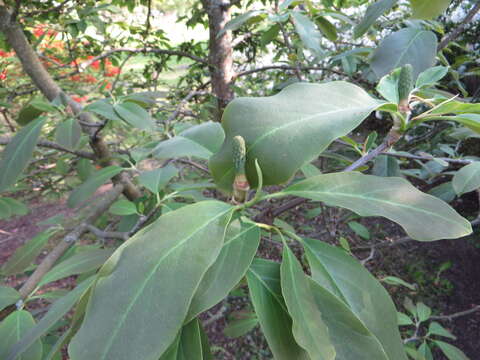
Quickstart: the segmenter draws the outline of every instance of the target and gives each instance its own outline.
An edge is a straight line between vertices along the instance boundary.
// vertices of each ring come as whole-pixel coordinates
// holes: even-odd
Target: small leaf
[[[415,286],[397,277],[391,276],[387,276],[381,279],[381,281],[391,285],[399,285],[404,286],[413,291],[417,290],[416,289]]]
[[[31,329],[35,327],[35,321],[32,315],[27,310],[19,310],[12,313],[4,320],[0,324],[0,359],[7,359],[7,356],[14,345],[28,333]],[[24,349],[24,354],[20,360],[41,360],[43,350],[40,338],[35,341],[30,343],[28,347]]]
[[[414,325],[412,319],[405,314],[400,312],[397,312],[397,317],[398,325],[401,326],[410,325]]]
[[[11,287],[5,286],[0,286],[0,310],[4,309],[7,306],[16,303],[20,298],[21,297],[17,290]]]
[[[24,272],[26,268],[30,266],[34,260],[40,253],[44,247],[47,243],[49,239],[53,234],[53,231],[45,230],[26,242],[25,244],[18,248],[15,252],[2,267],[1,270],[2,275],[8,276],[18,274]]]
[[[449,181],[434,187],[428,191],[429,194],[434,196],[446,202],[450,202],[453,201],[456,196],[456,194],[453,188],[452,182],[450,181]]]
[[[19,131],[16,134],[6,147],[2,153],[2,158],[0,161],[0,192],[4,191],[15,183],[18,177],[27,166],[31,158],[39,137],[42,128],[46,120],[45,118],[40,118],[30,123]]]
[[[376,89],[384,98],[393,103],[398,105],[399,101],[398,85],[401,69],[402,68],[395,68],[392,72],[388,74],[383,76],[378,83]]]
[[[78,175],[82,182],[88,179],[92,174],[95,170],[95,169],[90,160],[86,159],[80,159],[77,163],[76,168]]]
[[[429,319],[431,315],[431,309],[423,303],[421,302],[416,304],[418,318],[420,322],[423,322]]]
[[[82,184],[78,187],[71,193],[67,202],[69,207],[74,207],[78,205],[82,202],[87,200],[91,195],[93,195],[98,188],[120,172],[124,170],[123,168],[116,166],[109,166],[98,171],[93,174]]]
[[[312,51],[315,55],[319,56],[323,55],[323,51],[321,47],[321,34],[318,30],[313,22],[305,15],[297,11],[292,11],[291,14],[294,21],[295,29],[305,47]]]
[[[122,103],[113,105],[114,110],[119,117],[129,124],[142,130],[152,130],[155,128],[155,124],[149,113],[140,106],[135,103],[131,102],[126,102]]]
[[[231,338],[235,338],[240,337],[244,335],[253,329],[258,323],[258,317],[253,316],[241,319],[236,319],[228,322],[224,330],[225,335]]]
[[[448,72],[448,67],[440,66],[436,66],[431,68],[430,68],[420,73],[417,79],[416,84],[416,88],[420,88],[430,86],[435,84],[443,78]]]
[[[316,20],[318,26],[323,35],[328,39],[333,42],[337,41],[338,36],[337,31],[335,25],[334,25],[324,17],[317,17]]]
[[[135,214],[137,213],[137,209],[136,205],[132,202],[125,199],[120,199],[113,203],[109,210],[109,212],[115,215],[128,215]]]
[[[223,29],[217,33],[216,37],[217,39],[227,31],[233,31],[238,29],[246,23],[250,23],[262,19],[266,16],[266,12],[262,10],[251,10],[234,18],[226,23]]]
[[[396,158],[392,156],[380,155],[375,159],[373,168],[372,169],[372,175],[380,176],[385,177],[400,177],[401,175],[400,167]]]
[[[411,8],[412,6],[413,13],[412,17],[417,19],[421,19],[428,20],[434,19],[446,11],[452,0],[431,0],[427,1],[421,0],[410,0]]]
[[[452,334],[450,332],[437,322],[431,322],[429,325],[427,337],[429,335],[436,335],[446,337],[456,341],[456,337]]]
[[[364,17],[360,23],[354,27],[354,38],[358,38],[367,32],[368,30],[378,18],[388,11],[396,4],[397,0],[379,0],[372,4],[368,7]]]
[[[138,178],[139,183],[155,194],[164,188],[173,177],[177,176],[178,170],[173,164],[169,164],[164,167],[148,171],[141,172]]]
[[[434,340],[434,342],[442,351],[449,360],[469,360],[467,356],[459,349],[456,347],[452,345],[439,340]]]
[[[18,124],[22,126],[25,126],[42,115],[45,112],[29,104],[26,104],[20,111],[17,118],[15,119]]]
[[[81,136],[82,131],[79,122],[74,118],[68,118],[68,119],[60,123],[57,127],[55,135],[56,142],[62,146],[68,149],[72,150],[76,148],[79,143]]]
[[[370,238],[370,233],[368,229],[363,225],[355,221],[350,221],[348,224],[348,225],[353,232],[362,238],[366,240],[369,240]]]
[[[222,127],[219,123],[207,122],[202,124],[194,126],[182,132],[178,135],[171,139],[161,142],[154,148],[153,153],[154,157],[161,158],[175,158],[189,156],[197,157],[203,159],[207,159],[215,152],[219,149],[225,137]]]
[[[115,111],[113,106],[110,102],[110,101],[106,99],[101,99],[103,100],[98,100],[88,105],[84,108],[85,111],[92,112],[105,118],[106,119],[114,121],[122,121],[122,119]]]
[[[11,198],[0,197],[0,220],[4,219],[8,219],[10,217],[19,215],[21,216],[25,215],[30,211],[26,205],[15,199]]]
[[[452,185],[454,190],[457,195],[461,195],[465,193],[473,191],[480,188],[480,162],[476,161],[463,167],[458,171],[455,174],[452,181]]]
[[[402,66],[406,64],[411,64],[413,68],[413,80],[417,78],[418,74],[433,66],[435,60],[437,44],[437,38],[433,32],[417,28],[404,28],[386,37],[380,44],[372,55],[370,63],[373,70],[378,77],[382,77],[394,69]]]

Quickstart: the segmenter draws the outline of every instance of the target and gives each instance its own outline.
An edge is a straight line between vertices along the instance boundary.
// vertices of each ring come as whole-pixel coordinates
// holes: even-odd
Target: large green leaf
[[[258,185],[254,159],[258,159],[262,172],[265,185],[277,184],[288,181],[300,167],[316,158],[333,140],[347,134],[362,122],[362,120],[383,103],[370,97],[364,90],[357,86],[343,81],[336,81],[323,84],[297,83],[284,88],[279,94],[269,97],[247,98],[238,98],[232,101],[224,111],[222,123],[226,134],[226,139],[219,152],[210,159],[209,165],[217,185],[225,191],[231,191],[234,175],[232,152],[233,137],[240,135],[245,139],[247,150],[247,177],[251,187]]]
[[[124,169],[118,166],[109,166],[94,173],[82,184],[73,191],[72,192],[69,197],[67,203],[69,207],[74,207],[78,205],[82,202],[87,200],[91,195],[93,195],[98,188],[109,180],[114,176],[120,173]]]
[[[10,217],[20,215],[26,215],[29,211],[28,207],[24,204],[17,200],[12,198],[0,197],[0,220],[7,219]]]
[[[38,285],[41,286],[50,282],[67,277],[68,276],[86,273],[97,269],[110,257],[113,252],[113,249],[94,249],[92,250],[84,250],[68,258],[51,269],[42,279]]]
[[[413,13],[412,17],[418,19],[423,19],[428,20],[433,19],[437,17],[443,13],[447,9],[451,2],[451,0],[431,0],[427,1],[423,0],[410,0],[411,8],[412,6]]]
[[[56,301],[38,323],[22,336],[20,340],[13,346],[6,360],[14,360],[19,358],[17,357],[26,351],[42,336],[49,331],[50,328],[67,313],[90,287],[94,283],[95,277],[91,277],[82,282],[78,286],[63,297]]]
[[[113,106],[114,110],[118,116],[126,122],[133,126],[142,130],[153,130],[155,126],[154,121],[148,112],[140,106],[135,103],[131,102],[123,102],[125,103],[114,104]]]
[[[0,162],[0,192],[5,190],[15,183],[18,177],[27,166],[31,158],[42,128],[46,120],[45,118],[40,118],[30,123],[19,131],[5,148],[2,154],[2,158]]]
[[[433,32],[424,30],[417,28],[404,28],[388,36],[382,41],[373,54],[371,60],[371,66],[376,75],[380,78],[396,68],[408,64],[412,64],[414,80],[417,78],[418,74],[434,65],[437,45],[437,38]]]
[[[472,232],[470,223],[447,204],[438,198],[421,192],[404,179],[392,177],[388,178],[349,172],[344,172],[321,175],[304,180],[291,186],[273,196],[290,195],[303,197],[317,201],[322,201],[331,206],[338,206],[346,208],[355,212],[361,216],[383,216],[401,225],[410,237],[416,240],[429,241],[444,239],[457,238],[468,235]]]
[[[342,300],[314,281],[304,273],[302,267],[289,248],[284,245],[283,258],[281,269],[281,279],[282,289],[287,307],[293,319],[293,333],[298,343],[305,348],[312,359],[325,360],[335,359],[356,360],[389,360],[379,342]]]
[[[84,323],[70,344],[69,353],[72,360],[94,359],[99,360],[109,359],[122,360],[157,360],[175,339],[185,320],[191,300],[203,276],[216,259],[223,244],[226,222],[232,209],[231,205],[216,201],[206,201],[183,207],[161,216],[158,220],[131,238],[119,248],[101,270],[86,313]]]
[[[461,350],[456,347],[452,345],[439,340],[434,340],[434,342],[442,351],[449,360],[469,360],[467,356]]]
[[[295,29],[305,47],[312,51],[316,55],[322,55],[323,53],[321,46],[321,34],[314,23],[305,15],[300,12],[296,11],[292,11],[291,13],[294,23]]]
[[[436,66],[426,70],[419,74],[419,75],[416,82],[416,88],[419,88],[433,85],[444,77],[448,72],[448,67],[440,66]]]
[[[17,290],[11,287],[5,286],[0,286],[0,310],[4,309],[7,306],[15,303],[20,299],[20,295]]]
[[[355,26],[354,31],[354,38],[357,38],[365,34],[368,30],[378,18],[391,9],[397,2],[397,0],[379,0],[372,4],[368,7],[364,17],[359,24]]]
[[[187,320],[192,319],[202,312],[213,306],[226,297],[229,292],[241,279],[245,274],[257,250],[260,240],[260,232],[258,227],[252,223],[243,223],[239,221],[233,221],[228,227],[224,244],[218,258],[208,270],[200,283],[191,303]]]
[[[160,358],[160,360],[208,360],[212,359],[210,356],[208,344],[204,338],[204,334],[199,321],[196,317],[195,319],[184,325],[174,341]]]
[[[256,258],[253,262],[247,274],[248,285],[252,302],[263,332],[266,338],[270,348],[276,360],[309,360],[308,354],[296,343],[292,333],[292,321],[289,315],[281,292],[280,277],[280,264],[272,261]]]
[[[242,26],[243,24],[248,23],[254,22],[260,20],[268,14],[262,10],[250,10],[245,13],[238,16],[227,22],[221,31],[218,32],[216,36],[218,38],[227,31],[232,31],[236,30]]]
[[[112,104],[111,103],[108,99],[102,99],[94,102],[86,106],[84,109],[86,111],[92,112],[105,118],[109,120],[116,121],[122,121],[122,119],[115,111]]]
[[[388,293],[376,279],[355,259],[342,250],[315,239],[304,238],[304,244],[305,250],[314,281],[334,294],[344,301],[354,313],[380,342],[389,359],[394,360],[406,359],[397,324],[396,309]]]
[[[56,142],[61,145],[68,149],[72,150],[76,148],[80,140],[82,131],[79,122],[74,118],[68,118],[68,119],[60,123],[57,127],[55,135]]]
[[[458,195],[461,195],[468,192],[476,190],[480,187],[480,162],[474,162],[465,166],[457,172],[455,174],[452,181],[453,188]]]
[[[46,244],[53,233],[51,230],[45,230],[26,242],[25,244],[18,248],[15,252],[2,267],[0,273],[6,276],[13,275],[21,273],[28,267],[32,264],[33,260],[38,256]]]
[[[6,359],[12,346],[25,336],[31,329],[35,327],[35,320],[29,312],[25,310],[21,310],[11,313],[6,319],[0,323],[0,359]],[[42,357],[43,348],[40,339],[38,339],[34,342],[33,342],[26,348],[21,357],[18,357],[17,360],[40,360]]]
[[[200,125],[194,126],[182,132],[177,136],[171,139],[162,142],[157,145],[153,151],[153,155],[158,158],[175,158],[188,156],[192,156],[204,159],[208,159],[211,155],[219,149],[225,137],[224,133],[220,124],[212,122],[208,122]]]

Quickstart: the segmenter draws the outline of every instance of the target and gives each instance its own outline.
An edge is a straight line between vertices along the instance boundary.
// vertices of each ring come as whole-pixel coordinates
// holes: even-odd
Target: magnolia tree
[[[2,0],[0,4],[0,103],[5,123],[0,141],[4,146],[0,166],[0,219],[29,212],[20,194],[35,187],[35,175],[47,179],[47,188],[69,190],[67,205],[75,209],[74,217],[49,219],[48,227],[18,249],[1,268],[1,277],[25,274],[19,287],[0,286],[0,359],[60,359],[64,349],[70,359],[158,360],[163,359],[212,359],[212,353],[199,316],[223,300],[239,285],[247,289],[254,310],[237,325],[249,329],[259,324],[274,359],[432,359],[432,352],[441,351],[450,359],[466,359],[462,351],[444,340],[453,336],[437,322],[428,322],[432,311],[421,303],[408,306],[412,318],[398,312],[388,292],[347,249],[300,235],[277,217],[303,203],[315,201],[363,216],[385,217],[401,226],[410,239],[425,242],[463,237],[472,233],[472,224],[445,202],[447,191],[457,196],[480,187],[480,163],[473,157],[418,155],[393,149],[407,135],[432,122],[445,123],[472,138],[480,132],[480,106],[463,86],[459,65],[451,64],[446,50],[478,12],[480,5],[472,3],[463,13],[463,20],[439,42],[443,22],[434,21],[450,7],[449,0],[421,1],[266,1],[252,2],[205,0],[192,3],[184,18],[189,26],[206,25],[210,35],[208,43],[189,41],[172,46],[162,30],[155,29],[152,14],[158,11],[156,1],[42,1],[37,4]],[[430,163],[462,166],[436,196],[422,192],[398,175],[399,159],[414,159]],[[158,77],[177,59],[191,65],[181,84],[185,96],[171,112],[164,92],[158,90]],[[347,136],[374,112],[393,125],[383,139],[372,133],[362,144]],[[281,250],[280,262],[263,258],[258,250],[261,240],[273,233]],[[73,290],[44,292],[42,286],[78,274]],[[236,64],[235,59],[259,60],[274,49],[273,64],[249,68]],[[178,121],[189,116],[183,107],[192,100],[202,122]],[[52,303],[47,310],[33,315],[28,306],[39,299]],[[286,73],[292,75],[290,83],[268,91],[261,85],[276,82]],[[140,10],[146,23],[128,26],[124,20]],[[313,165],[320,156],[332,162],[326,173]],[[398,322],[416,331],[403,342]],[[108,190],[88,201],[100,186],[112,181]],[[384,169],[372,176],[369,166],[372,162]],[[52,244],[47,255],[35,261],[47,244]],[[328,148],[336,141],[349,152]],[[257,96],[235,97],[249,92],[248,85]],[[430,326],[423,336],[419,331],[424,323]],[[277,70],[277,75],[253,78]]]

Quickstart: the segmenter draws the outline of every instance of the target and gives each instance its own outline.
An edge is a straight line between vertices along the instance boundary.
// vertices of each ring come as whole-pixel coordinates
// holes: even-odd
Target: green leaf
[[[254,316],[249,317],[240,319],[236,319],[229,321],[224,329],[224,333],[227,337],[234,338],[240,337],[244,335],[253,329],[258,323],[258,318]]]
[[[105,118],[109,120],[116,121],[122,121],[122,118],[116,113],[112,104],[106,99],[101,99],[103,100],[98,100],[88,105],[84,108],[85,111],[92,112]]]
[[[365,34],[378,18],[388,11],[396,4],[397,0],[380,0],[372,4],[368,7],[364,17],[360,23],[354,27],[354,38],[357,38]]]
[[[307,163],[301,167],[301,170],[305,177],[307,178],[319,175],[321,174],[321,171],[315,166],[313,164]]]
[[[423,357],[419,360],[434,360],[431,350],[429,346],[425,340],[419,347],[418,349],[418,353]]]
[[[398,85],[400,74],[401,68],[396,68],[390,73],[382,77],[378,83],[376,89],[383,97],[392,103],[397,104],[399,103],[399,98]]]
[[[36,119],[45,112],[29,104],[26,104],[20,111],[16,120],[19,125],[24,126],[28,125],[31,122]]]
[[[477,133],[480,133],[480,115],[478,114],[461,114],[461,115],[445,117],[445,120],[450,120],[455,121],[471,129]]]
[[[397,324],[396,309],[388,293],[376,279],[355,259],[342,250],[315,239],[304,238],[305,251],[311,270],[313,279],[322,286],[330,291],[344,301],[370,331],[374,335],[378,338],[389,359],[406,359]]]
[[[416,88],[420,88],[430,86],[435,84],[443,78],[448,72],[448,67],[440,66],[436,66],[426,70],[419,74],[419,75],[416,82]]]
[[[233,221],[228,228],[223,246],[217,259],[204,275],[192,300],[187,318],[187,321],[195,317],[202,312],[210,308],[226,297],[232,288],[242,279],[251,263],[259,245],[260,239],[260,232],[258,227],[252,223],[244,223],[240,221]]]
[[[428,241],[443,239],[457,238],[468,235],[472,232],[470,223],[447,204],[439,199],[418,190],[407,181],[399,178],[387,178],[350,172],[326,174],[306,179],[291,186],[276,195],[291,195],[303,197],[316,201],[322,201],[331,206],[340,206],[355,212],[361,216],[383,216],[397,223],[404,228],[407,234],[415,240]],[[427,228],[425,224],[432,224]]]
[[[413,68],[413,80],[417,78],[418,74],[433,66],[435,60],[437,44],[437,39],[434,33],[417,28],[405,28],[388,36],[384,39],[373,53],[370,64],[374,72],[379,78],[387,74],[394,69],[402,66],[406,64],[411,64]]]
[[[16,134],[6,147],[2,153],[2,158],[0,161],[0,192],[4,191],[15,183],[18,177],[27,166],[31,158],[39,137],[42,128],[46,120],[45,118],[40,118],[30,123],[19,131]]]
[[[43,112],[53,112],[57,111],[57,108],[50,103],[40,98],[35,98],[37,99],[33,99],[29,104],[31,106]]]
[[[421,19],[428,20],[434,19],[446,11],[452,0],[431,0],[427,1],[421,0],[410,0],[411,8],[412,6],[413,13],[412,17],[417,19]]]
[[[305,15],[300,12],[296,11],[292,11],[291,13],[294,23],[295,29],[305,47],[313,52],[315,55],[320,56],[324,53],[321,47],[321,34],[318,30],[314,23]]]
[[[153,151],[153,155],[158,158],[175,158],[187,156],[193,156],[203,159],[207,159],[215,152],[219,149],[225,137],[222,127],[218,123],[210,122],[209,122],[194,126],[182,132],[177,136],[171,139],[162,142],[157,145]]]
[[[197,318],[186,324],[182,329],[178,349],[177,356],[177,360],[203,360],[203,352],[201,334],[200,324]]]
[[[312,359],[332,359],[336,358],[348,360],[369,360],[378,359],[389,360],[379,341],[364,325],[360,319],[348,308],[347,304],[319,284],[314,281],[304,273],[302,267],[289,248],[284,245],[283,258],[281,266],[281,276],[282,290],[286,304],[293,320],[293,333],[298,343],[306,349]]]
[[[428,191],[429,194],[434,196],[446,202],[450,202],[453,201],[456,196],[456,194],[453,188],[452,182],[448,181],[433,188]]]
[[[82,131],[79,122],[74,118],[68,118],[68,119],[60,123],[57,127],[55,134],[55,138],[57,143],[68,149],[72,150],[76,148],[79,143],[81,136]]]
[[[420,322],[423,322],[429,319],[431,315],[431,309],[423,303],[422,302],[418,302],[416,306],[417,310],[418,318]]]
[[[316,158],[332,141],[347,134],[361,123],[363,119],[383,103],[370,97],[364,90],[357,86],[343,81],[336,81],[322,84],[296,83],[285,88],[278,94],[270,97],[248,98],[235,98],[225,109],[222,122],[226,135],[226,139],[219,152],[210,159],[209,166],[216,183],[223,191],[231,191],[234,177],[234,169],[232,157],[232,149],[233,137],[239,135],[245,139],[247,150],[247,160],[246,165],[247,177],[251,187],[257,186],[257,176],[255,166],[256,158],[263,172],[263,185],[279,184],[288,181],[300,167]],[[317,99],[329,99],[321,102]]]
[[[414,325],[412,319],[405,314],[400,312],[397,312],[397,318],[398,324],[399,326]]]
[[[98,171],[93,174],[82,184],[74,190],[73,190],[68,199],[67,203],[69,207],[74,207],[78,205],[82,202],[87,200],[91,195],[93,195],[98,188],[123,170],[123,168],[116,166],[109,166]]]
[[[434,340],[434,342],[442,351],[449,360],[469,360],[467,356],[459,349],[456,347],[452,345],[439,340]]]
[[[465,166],[455,173],[452,181],[452,185],[454,190],[457,195],[461,195],[468,192],[474,191],[480,187],[480,162],[473,162]]]
[[[91,277],[84,281],[62,298],[56,301],[38,323],[22,336],[20,340],[13,346],[6,360],[14,360],[26,351],[42,336],[49,331],[49,329],[57,323],[74,305],[78,300],[90,287],[94,283],[95,277]]]
[[[380,155],[375,159],[373,168],[372,169],[372,174],[377,176],[386,177],[399,177],[401,174],[400,167],[396,158],[392,156]]]
[[[253,262],[247,274],[248,285],[252,302],[263,332],[275,359],[280,360],[310,360],[307,354],[296,342],[292,333],[292,321],[289,315],[281,292],[280,281],[280,264],[272,261],[256,258]]]
[[[333,42],[337,41],[338,36],[337,31],[335,25],[334,25],[324,17],[317,17],[316,20],[318,26],[322,34],[328,39]]]
[[[19,248],[14,253],[3,266],[1,270],[1,274],[7,276],[18,274],[24,272],[26,268],[30,266],[35,258],[39,255],[42,250],[47,243],[49,239],[53,234],[53,231],[45,230],[26,242],[26,243]]]
[[[456,341],[456,337],[452,334],[450,332],[437,322],[431,322],[429,325],[428,332],[427,336],[432,335],[436,335],[446,337]]]
[[[88,179],[92,174],[95,170],[94,166],[91,164],[90,160],[86,159],[79,159],[79,160],[76,165],[76,169],[79,177],[82,182]]]
[[[363,225],[355,221],[350,221],[348,224],[348,225],[352,231],[360,237],[364,239],[369,240],[370,238],[370,233],[368,229]]]
[[[39,284],[39,286],[73,275],[81,274],[96,270],[110,257],[113,252],[111,249],[95,249],[93,250],[84,250],[68,258],[51,269],[42,279]]]
[[[20,298],[21,297],[17,290],[11,287],[5,286],[0,286],[0,310],[4,309],[7,306],[16,303]]]
[[[216,201],[205,201],[199,203],[188,205],[164,215],[124,243],[105,264],[99,273],[99,279],[92,294],[82,327],[70,343],[69,353],[72,360],[92,359],[105,360],[158,359],[175,339],[185,320],[191,300],[202,278],[219,254],[224,240],[225,226],[232,208],[229,204]]]
[[[24,204],[17,200],[12,198],[5,198],[0,197],[0,220],[7,219],[10,217],[19,215],[21,216],[26,215],[29,211],[28,207]]]
[[[121,199],[112,204],[112,205],[109,210],[109,212],[115,215],[128,215],[135,214],[137,213],[137,209],[136,205],[132,202],[128,200],[124,199]]]
[[[393,276],[387,276],[381,279],[381,281],[391,285],[399,285],[404,286],[413,291],[417,290],[416,289],[415,286],[407,282],[400,278]]]
[[[5,320],[0,323],[0,359],[6,359],[12,346],[25,336],[31,329],[35,327],[35,320],[29,312],[25,310],[19,310],[10,314]],[[41,360],[43,351],[43,347],[39,338],[36,341],[31,343],[25,350],[20,360]]]
[[[155,194],[164,188],[170,180],[178,174],[178,170],[173,164],[169,164],[163,167],[148,171],[141,172],[138,178],[139,183]]]
[[[140,106],[135,103],[131,102],[126,102],[122,103],[113,105],[114,110],[119,117],[129,124],[133,126],[142,130],[152,130],[156,127],[154,121],[148,112]]]
[[[226,23],[223,29],[218,32],[216,36],[217,39],[227,31],[233,31],[238,29],[246,23],[251,23],[262,19],[266,16],[266,12],[262,10],[251,10],[234,18]]]

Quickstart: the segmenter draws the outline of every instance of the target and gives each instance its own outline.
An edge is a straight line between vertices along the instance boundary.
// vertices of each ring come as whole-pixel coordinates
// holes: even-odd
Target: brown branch
[[[87,211],[83,211],[83,213],[88,213],[84,221],[68,232],[65,236],[41,262],[32,274],[22,286],[19,291],[22,298],[26,298],[38,285],[44,275],[53,267],[56,262],[72,244],[76,242],[83,234],[89,230],[88,225],[96,221],[111,205],[121,194],[124,188],[125,187],[121,184],[116,185],[103,196],[95,205],[88,208]]]
[[[56,143],[46,140],[42,140],[42,139],[37,142],[37,146],[42,147],[53,149],[79,156],[80,157],[92,160],[95,160],[96,158],[95,154],[90,152],[83,151],[77,150],[72,150],[65,148],[62,146]],[[6,145],[10,143],[12,139],[11,137],[0,137],[0,145]]]
[[[192,90],[192,91],[188,93],[186,97],[181,100],[178,105],[174,112],[170,115],[166,122],[167,125],[177,118],[180,113],[184,105],[186,105],[193,97],[202,95],[206,95],[209,93],[208,92],[196,90]],[[207,84],[203,84],[200,88],[204,88]]]
[[[456,28],[442,39],[437,48],[438,52],[442,50],[447,47],[449,43],[455,39],[464,31],[465,27],[469,24],[480,9],[480,1],[477,0],[477,2],[470,10],[465,17]]]
[[[460,164],[467,165],[475,161],[471,160],[465,159],[454,159],[443,157],[424,156],[409,154],[394,153],[388,152],[384,152],[380,155],[393,156],[391,157],[403,158],[420,160],[429,161],[435,159],[441,160],[449,163],[456,164]]]
[[[429,320],[447,320],[451,321],[453,319],[464,316],[469,315],[475,312],[480,311],[480,305],[477,305],[472,308],[467,310],[455,313],[448,315],[431,316]]]
[[[88,231],[89,231],[99,238],[106,239],[118,239],[126,241],[129,237],[128,232],[124,232],[106,231],[101,230],[92,225],[88,224],[84,225]]]

